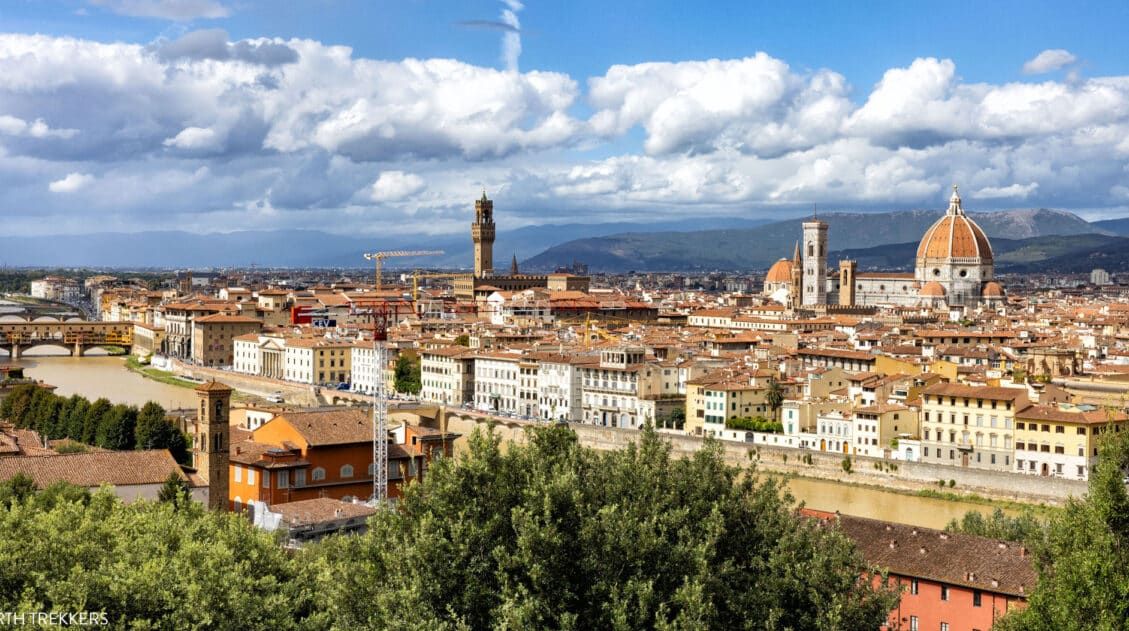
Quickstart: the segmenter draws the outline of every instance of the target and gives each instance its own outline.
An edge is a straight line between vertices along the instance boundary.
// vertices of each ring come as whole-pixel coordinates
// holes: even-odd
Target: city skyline
[[[860,16],[829,4],[802,14],[779,7],[763,9],[718,5],[692,12],[674,5],[622,6],[602,13],[520,2],[363,4],[345,2],[293,4],[276,11],[262,4],[196,0],[100,0],[20,4],[0,10],[0,64],[10,82],[0,90],[0,213],[11,235],[175,229],[203,232],[273,228],[314,228],[339,233],[458,233],[471,221],[467,200],[486,187],[506,226],[728,215],[772,219],[798,216],[816,202],[828,210],[941,209],[944,190],[958,182],[970,210],[1039,207],[1067,209],[1089,219],[1129,215],[1129,68],[1126,44],[1115,38],[1127,9],[1113,4],[1072,11],[1059,7],[953,5],[942,15],[888,6]],[[1005,15],[1014,17],[1014,28],[998,28]]]

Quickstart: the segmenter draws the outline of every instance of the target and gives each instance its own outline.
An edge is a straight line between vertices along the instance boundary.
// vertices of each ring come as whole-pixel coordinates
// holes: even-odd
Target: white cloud
[[[104,7],[118,14],[136,17],[155,18],[176,21],[189,21],[200,18],[211,19],[223,18],[230,16],[230,10],[223,4],[215,0],[91,0],[92,4]]]
[[[394,202],[401,201],[418,193],[426,187],[423,179],[415,174],[397,170],[382,172],[372,185],[370,197],[373,202]]]
[[[1123,205],[1129,150],[1129,76],[993,84],[964,82],[952,60],[923,58],[886,71],[879,83],[860,94],[835,69],[799,70],[764,53],[741,59],[686,61],[614,66],[582,85],[563,73],[493,69],[449,59],[374,60],[357,57],[351,49],[307,40],[256,39],[232,41],[223,30],[204,30],[144,46],[37,35],[0,35],[0,208],[19,208],[35,222],[0,213],[5,226],[41,226],[74,220],[73,197],[50,194],[83,188],[83,207],[122,224],[153,222],[152,207],[169,226],[207,226],[222,218],[225,227],[322,227],[326,217],[342,216],[341,230],[372,230],[375,217],[394,220],[401,232],[463,229],[472,199],[486,185],[506,222],[585,221],[593,218],[683,216],[688,212],[764,214],[819,205],[827,209],[944,208],[949,183],[960,183],[970,209],[1026,204],[1099,210]],[[592,114],[579,120],[577,98],[585,98]],[[45,187],[42,173],[70,174]]]
[[[0,115],[0,134],[38,138],[70,138],[79,132],[74,129],[53,129],[41,118],[36,119],[30,123],[22,119],[7,115]]]
[[[704,152],[729,147],[752,153],[769,154],[805,148],[833,137],[850,108],[845,79],[837,73],[821,71],[806,75],[796,74],[782,61],[761,53],[742,59],[639,64],[632,66],[612,66],[604,76],[589,79],[589,99],[597,111],[589,121],[594,132],[607,137],[617,136],[640,124],[647,133],[645,148],[652,155],[674,152]]]
[[[1057,70],[1069,65],[1073,64],[1077,61],[1077,57],[1068,51],[1063,49],[1048,49],[1041,52],[1033,58],[1024,63],[1022,70],[1024,74],[1041,74]]]
[[[1037,190],[1039,186],[1038,183],[1033,182],[1024,185],[1018,184],[1014,184],[1002,187],[985,187],[978,190],[973,194],[975,198],[986,199],[1017,198],[1025,198]]]
[[[87,186],[95,180],[94,176],[87,174],[72,172],[61,179],[50,182],[48,189],[53,193],[73,193]]]
[[[172,147],[189,150],[205,150],[217,148],[219,140],[214,130],[208,128],[192,127],[187,127],[179,132],[176,136],[164,140],[163,144],[168,147]]]

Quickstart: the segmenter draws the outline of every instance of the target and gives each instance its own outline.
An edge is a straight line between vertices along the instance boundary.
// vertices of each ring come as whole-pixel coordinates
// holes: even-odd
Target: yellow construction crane
[[[418,302],[419,285],[418,280],[422,278],[443,279],[454,279],[471,275],[465,272],[461,273],[424,273],[417,269],[413,274],[412,298],[414,302]]]
[[[445,252],[441,250],[405,250],[401,251],[386,251],[365,253],[364,258],[375,261],[375,286],[378,293],[382,290],[382,269],[384,258],[401,257],[432,256],[443,255]]]
[[[600,328],[590,312],[588,313],[583,320],[576,318],[560,318],[555,321],[561,324],[567,324],[565,323],[578,324],[583,323],[584,347],[586,350],[591,348],[591,333],[595,333],[600,338],[607,341],[619,341],[619,337],[608,332]],[[637,323],[637,321],[611,316],[602,316],[596,315],[597,319],[617,320],[629,323]]]

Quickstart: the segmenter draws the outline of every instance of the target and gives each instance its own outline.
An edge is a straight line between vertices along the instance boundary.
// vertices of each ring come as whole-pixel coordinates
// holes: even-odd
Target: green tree
[[[49,507],[31,501],[0,509],[0,558],[5,559],[0,575],[0,610],[12,612],[55,611],[105,611],[109,628],[180,630],[233,629],[282,631],[300,628],[301,621],[309,618],[313,600],[308,588],[294,580],[298,564],[267,533],[257,530],[241,516],[209,512],[196,502],[177,507],[169,503],[140,501],[125,505],[108,490],[99,491],[88,501],[57,501]]]
[[[159,501],[164,502],[170,502],[177,506],[186,505],[190,500],[190,489],[187,480],[173,471],[166,479],[159,491],[158,496]]]
[[[768,388],[765,396],[765,400],[773,415],[773,419],[775,419],[778,411],[782,405],[784,400],[784,392],[779,382],[774,378],[770,378],[768,382]]]
[[[137,449],[168,449],[178,463],[185,464],[188,460],[188,442],[184,435],[166,416],[165,410],[157,403],[150,401],[144,405],[138,414],[136,429],[135,444]]]
[[[99,424],[96,439],[97,446],[107,449],[116,450],[128,450],[134,448],[135,442],[137,415],[137,408],[119,404],[112,407],[110,411],[103,416]]]
[[[99,429],[102,425],[103,419],[111,413],[113,406],[107,398],[99,398],[88,407],[83,418],[83,422],[80,436],[73,438],[87,444],[96,444]]]
[[[470,341],[469,335],[465,334],[459,334],[454,340],[454,344],[465,347],[469,347]]]
[[[575,434],[565,427],[530,428],[526,443],[502,449],[497,435],[475,431],[463,456],[434,463],[423,483],[409,484],[397,510],[378,513],[365,536],[331,539],[310,550],[302,571],[323,601],[325,619],[338,629],[365,628],[445,629],[466,628],[616,628],[877,629],[897,599],[891,592],[875,591],[863,577],[868,571],[851,544],[839,531],[796,516],[793,503],[777,482],[745,476],[723,462],[720,445],[713,442],[689,458],[672,458],[670,445],[647,426],[637,444],[619,451],[601,452],[579,446]]]
[[[1125,470],[1129,465],[1129,432],[1115,432],[1109,427],[1099,447],[1099,461],[1091,475],[1086,496],[1082,499],[1070,498],[1063,509],[1055,513],[1045,530],[1033,537],[1034,560],[1039,579],[1030,596],[1027,609],[1007,615],[997,627],[1006,631],[1024,630],[1037,631],[1081,628],[1110,631],[1129,628],[1129,601],[1124,597],[1129,591],[1129,499],[1123,479]]]
[[[83,397],[75,395],[73,403],[68,413],[64,426],[64,435],[73,440],[82,442],[84,424],[90,410],[91,405],[90,401]]]
[[[12,502],[22,502],[33,495],[37,490],[37,486],[33,480],[27,475],[21,472],[15,475],[4,482],[0,482],[0,507],[6,507]]]
[[[418,394],[421,390],[422,377],[421,366],[418,358],[413,358],[406,355],[400,355],[396,361],[395,369],[394,386],[397,392],[412,394]]]
[[[995,508],[989,517],[978,511],[968,511],[959,521],[955,519],[950,521],[944,530],[1009,541],[1036,542],[1044,534],[1047,527],[1046,521],[1039,519],[1031,509],[1025,509],[1014,517],[1006,514],[999,508]]]

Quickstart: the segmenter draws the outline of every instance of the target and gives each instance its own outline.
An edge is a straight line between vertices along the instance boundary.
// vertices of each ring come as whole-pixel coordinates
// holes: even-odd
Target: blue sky
[[[683,217],[689,214],[789,217],[816,202],[829,209],[943,208],[949,182],[961,182],[967,208],[984,210],[1038,206],[1069,209],[1090,218],[1129,215],[1129,3],[913,2],[866,3],[401,1],[291,0],[10,0],[0,10],[0,121],[0,217],[13,233],[80,232],[96,225],[105,230],[184,229],[201,231],[296,227],[372,233],[384,222],[401,232],[461,231],[478,188],[489,188],[507,224]]]

